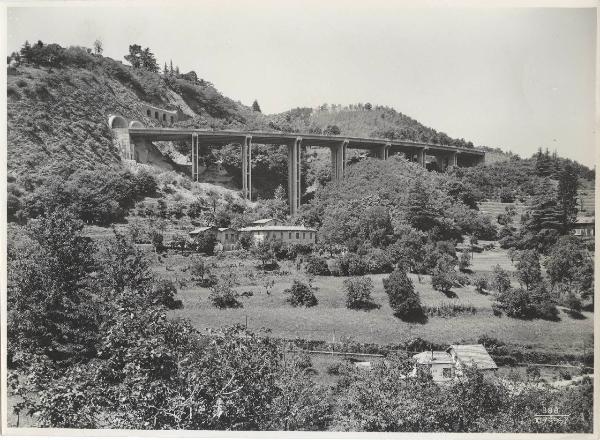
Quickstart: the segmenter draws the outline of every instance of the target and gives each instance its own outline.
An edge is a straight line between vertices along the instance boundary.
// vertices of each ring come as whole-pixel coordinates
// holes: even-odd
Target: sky
[[[296,107],[315,107],[323,103],[347,104],[363,102],[390,106],[428,126],[479,145],[495,146],[529,158],[540,146],[590,166],[595,162],[595,116],[596,11],[591,8],[405,8],[391,1],[373,0],[366,2],[300,0],[200,1],[189,3],[137,3],[120,6],[114,3],[44,7],[12,7],[8,9],[8,52],[18,49],[25,40],[91,47],[96,38],[103,42],[105,55],[121,61],[133,42],[151,49],[161,64],[170,60],[184,72],[194,70],[202,78],[212,82],[224,94],[249,106],[256,98],[264,113],[277,113]]]

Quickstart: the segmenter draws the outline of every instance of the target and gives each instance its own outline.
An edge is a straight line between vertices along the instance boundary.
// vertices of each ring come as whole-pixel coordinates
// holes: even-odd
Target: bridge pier
[[[288,200],[290,209],[290,213],[292,216],[296,214],[300,206],[301,190],[301,160],[302,138],[298,137],[288,144]]]
[[[199,139],[198,134],[192,134],[191,151],[192,173],[192,181],[199,181]]]
[[[343,179],[345,171],[346,166],[347,148],[349,141],[345,140],[338,144],[334,146],[330,146],[332,166],[332,180],[336,182]]]
[[[389,158],[389,152],[391,145],[391,143],[386,143],[386,144],[380,147],[377,152],[377,156],[379,159],[386,160]]]
[[[426,167],[426,148],[424,148],[417,151],[417,163],[423,167]]]
[[[250,200],[252,195],[251,192],[251,169],[252,171],[251,162],[251,144],[252,136],[246,136],[241,143],[242,147],[242,193],[244,198]]]

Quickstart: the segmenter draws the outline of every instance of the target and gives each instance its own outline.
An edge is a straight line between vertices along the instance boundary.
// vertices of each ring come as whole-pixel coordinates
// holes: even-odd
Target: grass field
[[[450,298],[432,289],[429,276],[421,276],[420,282],[416,275],[410,275],[424,305],[432,306],[451,303],[475,306],[477,313],[448,318],[430,317],[425,324],[408,323],[394,317],[381,282],[386,275],[371,275],[375,287],[373,297],[380,308],[369,311],[355,311],[346,308],[342,277],[314,277],[311,284],[317,288],[316,295],[320,303],[314,308],[295,308],[285,302],[284,291],[294,278],[307,280],[306,274],[297,271],[293,264],[284,262],[279,270],[290,273],[285,275],[274,275],[256,270],[257,261],[226,258],[220,261],[213,257],[211,261],[216,265],[214,274],[234,273],[239,281],[238,291],[253,291],[252,297],[242,299],[243,308],[222,310],[217,309],[208,301],[209,289],[193,287],[179,289],[179,298],[183,300],[184,308],[170,312],[174,316],[186,318],[198,329],[245,323],[251,328],[269,328],[274,336],[329,341],[347,338],[359,342],[382,344],[395,344],[418,337],[438,343],[474,342],[483,334],[495,337],[507,343],[520,345],[539,350],[557,350],[563,353],[581,354],[593,331],[593,313],[584,312],[584,319],[573,319],[561,310],[559,322],[539,320],[526,321],[493,315],[491,307],[493,296],[479,294],[470,286],[454,289],[455,298]],[[513,267],[504,250],[494,250],[474,255],[473,268],[475,272],[487,272],[495,263],[507,268]],[[153,268],[162,276],[173,279],[188,277],[182,270],[190,263],[186,257],[171,255]],[[263,282],[270,278],[276,282],[267,296]]]

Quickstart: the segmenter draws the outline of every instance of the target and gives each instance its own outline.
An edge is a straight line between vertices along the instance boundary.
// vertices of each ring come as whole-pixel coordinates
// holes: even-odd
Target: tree
[[[30,63],[32,62],[31,58],[32,52],[32,48],[29,42],[26,40],[24,44],[20,50],[21,57],[24,64]]]
[[[404,319],[409,319],[419,318],[423,313],[419,295],[414,289],[413,283],[408,277],[405,271],[397,268],[387,278],[383,278],[383,285],[389,300],[389,304],[396,315]]]
[[[163,68],[163,76],[168,76],[169,72],[169,70],[166,62],[165,61]]]
[[[593,265],[592,260],[588,255],[581,242],[577,237],[571,236],[562,236],[554,246],[550,248],[548,257],[544,263],[545,268],[551,283],[554,286],[562,283],[566,284],[569,290],[576,288],[582,295],[586,296],[593,291]]]
[[[285,300],[295,307],[301,306],[310,307],[316,306],[318,304],[318,300],[314,294],[313,289],[310,285],[297,280],[294,280],[291,287],[282,292],[289,297]]]
[[[261,113],[262,112],[259,104],[257,100],[255,99],[252,105],[252,109],[253,111]]]
[[[446,255],[442,255],[433,271],[431,280],[432,286],[435,290],[439,290],[447,294],[449,294],[457,279],[457,274],[455,268],[455,260],[447,254]]]
[[[137,44],[129,45],[129,54],[124,56],[124,59],[130,63],[132,67],[137,68],[142,67],[142,50],[141,46]]]
[[[330,271],[327,264],[326,260],[324,258],[314,255],[307,257],[306,264],[306,272],[312,275],[318,275],[325,276],[330,275]]]
[[[462,272],[466,272],[470,266],[471,264],[471,255],[468,249],[469,248],[465,248],[461,254],[459,260],[459,270]]]
[[[323,132],[324,135],[332,136],[336,136],[341,134],[341,132],[340,128],[336,125],[328,125]]]
[[[368,309],[373,307],[374,305],[371,295],[374,286],[370,277],[353,277],[344,280],[344,287],[346,291],[346,307],[352,309]]]
[[[71,212],[63,209],[51,212],[37,220],[31,220],[26,229],[27,244],[17,251],[9,252],[7,301],[8,305],[8,324],[9,356],[13,356],[17,352],[44,355],[53,360],[74,359],[93,356],[98,336],[98,324],[100,311],[93,299],[91,274],[95,271],[94,254],[95,250],[91,240],[83,235],[83,223]]]
[[[526,290],[530,290],[540,282],[542,278],[540,265],[539,254],[534,250],[526,250],[518,253],[516,266],[517,272],[517,276],[521,285],[525,286]]]
[[[560,211],[562,224],[562,233],[565,234],[568,232],[570,225],[574,223],[577,215],[577,201],[578,179],[577,171],[570,163],[566,163],[558,175],[558,207]]]
[[[508,290],[511,286],[510,277],[507,271],[501,268],[500,265],[495,265],[493,269],[491,284],[492,288],[493,288],[501,294]]]
[[[159,66],[154,55],[147,46],[144,50],[139,44],[134,44],[129,46],[129,54],[124,56],[125,60],[129,62],[134,68],[142,68],[151,72],[159,72]]]
[[[436,217],[438,216],[430,201],[429,190],[425,186],[422,178],[417,177],[414,181],[408,192],[408,204],[406,212],[406,219],[411,226],[419,230],[428,231],[437,225]]]
[[[100,39],[96,39],[93,44],[94,49],[94,53],[97,55],[102,55],[103,51],[103,44],[101,40]]]
[[[272,262],[275,258],[275,252],[274,247],[276,243],[275,241],[267,240],[265,239],[254,244],[252,248],[252,252],[255,257],[261,261],[261,267],[266,268],[268,263]]]

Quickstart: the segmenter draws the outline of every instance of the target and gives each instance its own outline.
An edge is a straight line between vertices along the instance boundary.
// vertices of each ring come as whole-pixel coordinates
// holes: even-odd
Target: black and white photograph
[[[2,116],[3,181],[2,244],[2,345],[1,410],[3,435],[168,435],[333,438],[381,433],[452,433],[561,434],[561,438],[597,438],[599,428],[594,369],[595,219],[597,144],[598,9],[595,2],[575,1],[570,5],[435,1],[272,0],[44,1],[2,2],[2,44],[7,58]]]

